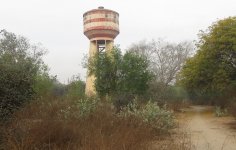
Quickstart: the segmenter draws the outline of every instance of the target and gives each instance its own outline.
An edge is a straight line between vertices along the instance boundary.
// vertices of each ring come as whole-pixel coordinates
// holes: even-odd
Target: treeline
[[[162,40],[142,41],[132,44],[123,55],[121,49],[116,46],[111,52],[101,52],[92,59],[88,60],[86,65],[90,75],[96,75],[95,86],[97,93],[96,97],[85,97],[85,83],[77,76],[73,76],[66,85],[60,83],[55,76],[50,76],[48,67],[42,59],[46,51],[40,44],[31,44],[29,40],[24,37],[2,30],[0,36],[0,149],[124,149],[145,149],[155,140],[159,139],[160,144],[156,144],[161,148],[172,149],[190,149],[188,143],[182,142],[187,139],[175,138],[163,146],[162,138],[155,138],[158,136],[169,135],[168,138],[173,135],[168,131],[175,127],[174,119],[172,110],[177,110],[189,100],[198,104],[210,104],[231,108],[231,112],[236,114],[236,97],[235,93],[236,87],[236,17],[230,17],[213,23],[206,31],[200,32],[198,41],[195,46],[190,42],[173,43]]]
[[[218,21],[214,23],[205,31],[201,31],[199,35],[199,40],[197,44],[197,53],[192,57],[187,60],[183,68],[179,74],[178,84],[184,87],[187,91],[190,99],[197,103],[206,104],[218,105],[222,107],[229,107],[235,112],[236,95],[235,90],[236,92],[236,17],[230,17],[225,19]]]
[[[149,86],[156,76],[151,69],[148,58],[136,52],[128,51],[123,55],[118,47],[111,53],[100,53],[96,58],[89,62],[88,66],[91,73],[96,75],[96,89],[99,97],[85,97],[85,83],[77,76],[72,77],[67,85],[63,85],[57,81],[56,76],[50,76],[48,66],[41,60],[46,50],[39,45],[33,45],[25,38],[6,31],[2,31],[0,41],[0,101],[0,120],[0,149],[23,149],[25,150],[38,149],[122,149],[125,147],[128,149],[146,149],[155,140],[157,136],[168,135],[169,130],[175,127],[173,112],[164,106],[160,106],[148,96]],[[185,143],[182,146],[172,142],[167,147],[183,147]],[[161,148],[165,144],[160,144]]]
[[[213,23],[206,31],[200,31],[199,35],[199,39],[194,46],[192,42],[171,43],[161,40],[141,41],[130,46],[123,55],[117,46],[112,53],[101,52],[92,63],[91,61],[89,70],[98,77],[95,81],[96,90],[100,96],[108,95],[109,97],[113,97],[113,99],[116,104],[125,105],[133,99],[137,97],[141,101],[150,100],[158,102],[160,105],[164,103],[174,104],[180,104],[184,100],[189,100],[194,103],[199,104],[205,104],[216,105],[225,108],[230,106],[233,112],[235,106],[236,74],[236,17],[230,17]]]
[[[90,59],[88,65],[89,75],[96,75],[95,86],[97,93],[102,99],[107,98],[111,99],[117,108],[124,106],[136,99],[141,102],[146,102],[150,100],[154,102],[158,102],[161,105],[168,104],[177,107],[172,109],[178,109],[178,105],[182,105],[185,99],[187,101],[187,94],[183,88],[175,84],[177,74],[186,60],[190,57],[194,50],[193,43],[189,42],[174,43],[170,43],[160,39],[161,40],[153,40],[149,42],[141,41],[129,47],[124,54],[121,53],[121,49],[118,47],[114,47],[112,51],[108,52],[101,52],[91,59]]]
[[[168,103],[177,105],[186,100],[190,100],[196,103],[218,105],[225,107],[234,105],[236,84],[236,46],[235,17],[230,17],[213,23],[206,31],[199,32],[199,39],[195,46],[193,42],[170,43],[161,39],[148,41],[142,41],[132,44],[123,55],[119,47],[115,47],[111,53],[101,52],[93,60],[89,60],[86,68],[90,70],[90,74],[95,74],[96,78],[95,85],[98,96],[103,99],[109,97],[118,108],[129,103],[133,99],[139,99],[141,103],[150,100],[158,103],[161,105]],[[47,50],[39,44],[31,44],[27,38],[2,30],[0,40],[0,97],[1,101],[0,106],[0,114],[1,118],[5,118],[16,109],[33,99],[38,99],[45,96],[58,97],[66,97],[74,99],[84,97],[84,91],[85,83],[77,76],[72,77],[67,85],[63,85],[57,81],[56,76],[50,76],[48,66],[41,60]]]

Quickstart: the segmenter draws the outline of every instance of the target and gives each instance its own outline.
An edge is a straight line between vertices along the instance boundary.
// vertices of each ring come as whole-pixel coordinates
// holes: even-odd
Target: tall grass
[[[3,137],[1,145],[2,149],[21,150],[42,150],[46,149],[55,150],[128,150],[134,150],[157,149],[152,145],[161,146],[163,138],[168,142],[169,135],[168,138],[164,138],[153,126],[146,122],[142,118],[131,116],[133,115],[127,116],[117,115],[116,112],[110,104],[102,103],[89,99],[85,99],[77,101],[61,100],[49,100],[47,99],[33,102],[14,114],[14,118],[4,125],[1,133]],[[175,142],[169,142],[169,144],[160,149],[167,149],[171,146],[177,148]]]
[[[128,149],[130,150],[135,149],[146,149],[148,142],[152,140],[155,135],[152,129],[146,124],[135,118],[127,117],[118,117],[114,112],[109,105],[102,104],[95,109],[89,106],[91,112],[86,114],[81,107],[83,105],[90,105],[85,102],[81,105],[76,105],[76,102],[62,101],[58,101],[54,100],[54,101],[35,102],[31,104],[15,114],[15,116],[13,120],[5,126],[4,137],[4,141],[3,141],[5,149],[18,150],[47,149],[59,149],[63,150],[67,149],[71,150],[75,149],[88,150],[98,149],[105,150],[111,149],[115,150]],[[81,112],[84,112],[83,116],[81,116]]]

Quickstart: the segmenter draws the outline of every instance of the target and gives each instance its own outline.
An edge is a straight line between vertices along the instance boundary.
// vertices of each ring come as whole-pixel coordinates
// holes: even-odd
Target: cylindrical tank
[[[109,40],[113,41],[119,33],[119,14],[116,12],[112,10],[106,9],[103,8],[105,7],[98,7],[98,9],[94,9],[86,12],[83,16],[84,29],[84,33],[88,38],[90,41],[101,40]]]

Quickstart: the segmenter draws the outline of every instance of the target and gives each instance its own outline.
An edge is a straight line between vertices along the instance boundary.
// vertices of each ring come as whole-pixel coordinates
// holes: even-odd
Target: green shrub
[[[145,57],[136,54],[131,52],[126,52],[123,56],[119,47],[114,47],[110,53],[104,52],[99,53],[99,55],[94,56],[94,58],[89,60],[88,67],[89,75],[95,75],[96,79],[94,83],[97,93],[101,97],[105,97],[106,95],[111,96],[116,95],[122,93],[127,94],[138,95],[142,95],[146,93],[148,89],[148,85],[149,81],[151,81],[153,74],[148,68],[148,63],[149,63]]]
[[[122,110],[120,113],[121,116],[134,116],[143,120],[143,122],[150,124],[153,127],[158,130],[167,130],[174,127],[174,119],[173,112],[167,110],[165,106],[162,108],[160,108],[157,104],[157,103],[149,101],[146,105],[142,106],[139,106],[135,100],[133,103],[128,104],[128,106],[122,109]]]
[[[75,99],[73,100],[84,98],[85,94],[85,82],[81,80],[79,76],[72,76],[72,77],[69,82],[67,86],[66,84],[66,95],[68,99]]]
[[[96,98],[81,98],[83,99],[73,100],[72,101],[68,100],[69,103],[66,103],[63,108],[62,106],[60,109],[60,111],[58,111],[58,117],[64,119],[72,118],[78,119],[83,118],[88,116],[96,110],[98,105],[99,100]]]
[[[76,105],[78,108],[80,112],[79,116],[84,116],[88,115],[96,110],[98,102],[98,99],[94,98],[83,98],[85,99],[81,99],[77,101],[76,100]]]
[[[228,115],[228,111],[225,107],[223,110],[220,106],[216,106],[215,109],[215,116],[220,117],[227,116]]]
[[[33,45],[25,38],[3,30],[0,36],[0,121],[7,120],[14,111],[19,108],[27,102],[32,99],[36,91],[34,89],[34,85],[36,81],[37,74],[42,70],[44,66],[43,62],[42,57],[44,53],[44,49],[39,45]]]

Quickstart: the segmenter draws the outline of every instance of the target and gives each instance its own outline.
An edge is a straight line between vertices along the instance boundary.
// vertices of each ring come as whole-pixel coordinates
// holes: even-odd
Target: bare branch
[[[187,41],[176,44],[167,42],[161,39],[157,40],[158,41],[153,40],[149,42],[143,41],[139,41],[141,42],[131,45],[131,46],[128,50],[144,56],[149,59],[150,64],[148,68],[156,74],[156,81],[161,82],[165,85],[168,85],[174,82],[175,80],[176,75],[181,68],[186,59],[191,56],[192,52],[194,51],[194,47],[192,42],[187,42]]]

